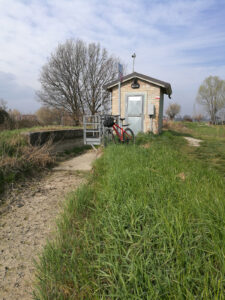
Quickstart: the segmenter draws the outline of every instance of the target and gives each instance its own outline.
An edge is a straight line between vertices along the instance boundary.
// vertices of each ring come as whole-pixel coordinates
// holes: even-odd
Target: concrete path
[[[61,163],[52,170],[56,171],[90,171],[92,167],[93,162],[94,162],[98,155],[96,151],[92,150],[84,154],[73,158],[67,161]]]
[[[201,140],[189,137],[183,137],[188,141],[189,145],[196,147],[199,147],[201,142],[203,141]]]
[[[6,203],[5,204],[7,209],[0,216],[0,300],[28,300],[33,299],[32,293],[35,267],[33,262],[43,250],[47,238],[50,239],[55,229],[55,220],[65,199],[65,195],[69,192],[73,191],[85,182],[85,177],[81,174],[73,171],[90,171],[94,161],[99,155],[93,150],[86,153],[59,164],[54,170],[54,172],[50,171],[39,179],[35,178],[11,189],[5,196]]]

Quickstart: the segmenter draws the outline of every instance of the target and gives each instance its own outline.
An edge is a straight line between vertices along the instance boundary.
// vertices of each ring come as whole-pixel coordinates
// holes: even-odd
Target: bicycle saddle
[[[120,118],[121,121],[124,121],[126,119],[124,118]]]

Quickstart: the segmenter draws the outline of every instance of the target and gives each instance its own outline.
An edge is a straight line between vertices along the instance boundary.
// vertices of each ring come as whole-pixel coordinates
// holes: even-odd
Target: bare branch
[[[42,88],[37,94],[39,100],[45,105],[59,109],[62,108],[71,114],[76,121],[78,123],[84,113],[88,111],[94,114],[101,108],[101,96],[102,95],[103,104],[108,101],[108,95],[105,91],[101,91],[101,87],[107,82],[116,78],[117,72],[118,59],[108,55],[107,50],[103,48],[102,50],[99,44],[92,43],[88,45],[81,40],[67,40],[64,44],[60,44],[43,67],[41,73],[40,80]]]

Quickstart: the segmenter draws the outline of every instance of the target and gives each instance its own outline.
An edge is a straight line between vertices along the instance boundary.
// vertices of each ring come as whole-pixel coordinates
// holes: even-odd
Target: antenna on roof
[[[135,52],[132,56],[133,60],[133,73],[134,71],[134,65],[136,56]]]

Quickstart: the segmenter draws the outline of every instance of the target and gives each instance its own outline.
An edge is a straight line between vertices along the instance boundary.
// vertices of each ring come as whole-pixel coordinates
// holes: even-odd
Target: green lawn
[[[225,201],[224,176],[210,163],[205,162],[194,153],[188,153],[186,142],[179,133],[167,131],[159,137],[140,135],[135,146],[112,145],[106,149],[103,156],[97,162],[87,184],[68,196],[63,213],[58,222],[58,231],[55,240],[48,243],[37,265],[37,282],[35,290],[35,299],[223,299],[225,283],[225,262],[224,258],[225,244]]]

